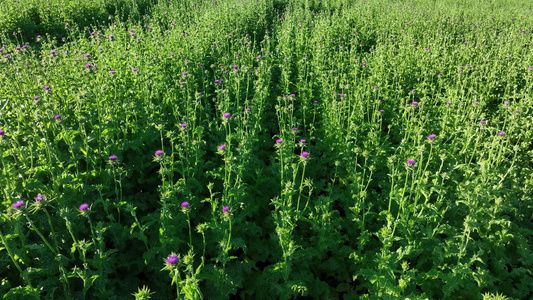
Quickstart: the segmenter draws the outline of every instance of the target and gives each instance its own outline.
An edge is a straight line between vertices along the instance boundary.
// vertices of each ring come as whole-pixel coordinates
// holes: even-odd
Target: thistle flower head
[[[227,212],[229,210],[229,206],[224,206],[226,207],[223,207],[222,211],[223,209],[223,212]]]
[[[302,152],[301,156],[304,158],[307,158],[309,155],[309,153],[307,152]]]
[[[86,211],[89,207],[90,206],[86,203],[84,203],[80,205],[79,208],[80,211]]]
[[[34,196],[34,200],[38,202],[42,202],[40,201],[44,200],[45,196],[44,194],[38,194],[35,198]]]
[[[158,156],[164,155],[162,154],[165,153],[161,150],[157,150],[156,152],[155,150],[155,155]]]
[[[109,158],[109,160],[113,161],[117,160],[118,157],[115,155],[110,155]]]
[[[168,256],[165,260],[167,264],[172,265],[176,264],[179,260],[178,256],[174,254],[172,254]]]
[[[12,205],[12,208],[17,209],[24,205],[24,201],[22,200],[20,200],[16,202]]]
[[[408,164],[413,165],[416,163],[415,160],[409,159],[407,161]]]

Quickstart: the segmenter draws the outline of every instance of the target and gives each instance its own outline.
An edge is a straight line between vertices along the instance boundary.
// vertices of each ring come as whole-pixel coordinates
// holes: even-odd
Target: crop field
[[[533,299],[533,2],[525,0],[103,0],[0,0],[0,299],[475,299]]]

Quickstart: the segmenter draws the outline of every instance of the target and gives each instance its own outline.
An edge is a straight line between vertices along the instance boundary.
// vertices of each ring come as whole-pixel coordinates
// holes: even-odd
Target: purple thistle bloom
[[[282,143],[282,139],[277,139],[276,142],[278,144]]]
[[[86,64],[86,66],[84,67],[89,68],[93,66],[90,64]]]
[[[248,107],[247,109],[246,107],[246,111],[250,111],[252,109]]]
[[[306,158],[310,155],[309,154],[308,152],[302,152],[301,156],[302,154],[302,157]]]
[[[200,92],[199,91],[198,96],[201,96],[203,94]]]
[[[229,118],[230,117],[230,113],[224,113],[223,116],[225,119]]]
[[[225,150],[225,146],[226,148],[225,144],[222,144],[217,147],[221,150]]]
[[[375,91],[377,88],[378,90],[378,86],[374,86]]]
[[[223,206],[223,212],[227,212],[229,210],[229,206],[225,206],[224,208]]]
[[[137,69],[135,68],[134,67],[132,71],[136,73],[140,70]]]
[[[186,83],[184,82],[180,82],[180,85],[184,85]]]
[[[305,143],[307,141],[305,139],[301,139],[300,142],[301,143]]]
[[[486,124],[486,121],[485,120],[481,120],[480,123],[482,124]]]
[[[313,103],[317,104],[319,102],[315,100]]]
[[[5,131],[1,129],[0,130],[0,136],[1,136],[5,135]]]
[[[219,83],[219,80],[215,80],[214,83]]]
[[[181,205],[182,208],[187,208],[189,206],[189,202],[185,201],[186,202],[182,202]]]
[[[295,127],[292,128],[293,131],[297,131],[297,128]]]
[[[518,110],[516,110],[515,113],[520,113],[520,111]]]
[[[85,54],[84,56],[85,58],[89,58],[90,56],[90,54]]]
[[[444,74],[440,73],[439,72],[438,76],[442,76]]]
[[[24,205],[24,201],[22,200],[20,200],[16,202],[12,205],[12,208],[17,209]]]
[[[113,161],[117,160],[118,157],[115,155],[111,155],[110,157],[109,155],[109,160]]]
[[[474,104],[476,104],[476,105],[480,103],[477,101],[475,101]]]
[[[59,115],[55,115],[54,118],[56,120],[60,119],[62,117]]]
[[[114,35],[109,35],[110,40],[111,39],[114,38]]]
[[[117,72],[113,70],[108,72],[111,74],[115,74]]]
[[[238,66],[236,65],[232,67],[236,70],[238,69]]]
[[[379,110],[380,113],[384,113],[384,110]]]
[[[49,90],[50,88],[50,86],[44,86],[45,91],[46,90]]]
[[[156,152],[155,150],[155,155],[158,156],[164,155],[162,154],[165,153],[161,150],[157,150]]]
[[[449,102],[446,102],[446,105],[451,105],[451,102],[447,101]]]
[[[41,38],[41,35],[37,35],[36,37],[37,39]]]
[[[295,97],[295,94],[291,94],[288,96],[292,97]]]
[[[186,123],[182,123],[181,126],[182,128],[186,128],[187,126],[187,124]]]
[[[432,134],[428,136],[428,139],[432,140],[437,136],[433,134]]]
[[[79,208],[80,211],[84,211],[88,209],[89,207],[90,206],[86,203],[84,203],[80,205]]]
[[[57,51],[52,50],[51,52],[50,50],[50,54],[57,54]]]
[[[38,100],[40,98],[38,96],[34,96],[34,100]]]
[[[499,137],[500,136],[504,136],[505,134],[503,131],[502,132],[498,132]]]
[[[412,101],[412,105],[416,106],[417,104],[418,106],[418,102],[414,101],[413,103]]]
[[[185,76],[189,74],[187,72],[183,72],[182,75]]]
[[[407,161],[408,164],[413,165],[416,163],[415,160],[409,159]]]
[[[509,101],[505,101],[504,103],[505,105],[509,105],[510,104]]]
[[[166,262],[170,265],[173,265],[177,263],[179,260],[178,256],[176,255],[170,255],[166,258]]]
[[[35,198],[34,196],[34,200],[38,202],[42,202],[40,201],[44,200],[45,196],[44,194],[38,194]]]

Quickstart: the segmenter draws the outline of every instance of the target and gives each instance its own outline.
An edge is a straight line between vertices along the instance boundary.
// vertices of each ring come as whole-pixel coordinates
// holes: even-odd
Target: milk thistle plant
[[[401,2],[330,0],[298,1],[277,0],[171,1],[126,0],[116,1],[5,0],[0,2],[0,187],[0,295],[5,299],[198,299],[259,298],[367,299],[371,297],[401,299],[530,299],[533,295],[533,264],[530,238],[533,188],[531,159],[533,66],[531,8],[526,0],[492,0],[488,5],[469,0],[458,6],[455,0]]]

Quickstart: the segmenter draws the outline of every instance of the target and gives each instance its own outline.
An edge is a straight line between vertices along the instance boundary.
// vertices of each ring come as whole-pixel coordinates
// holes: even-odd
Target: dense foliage
[[[3,0],[0,21],[0,155],[0,294],[5,299],[177,299],[292,299],[528,299],[533,297],[533,161],[533,42],[532,38],[533,12],[528,1],[328,0],[83,1]]]

